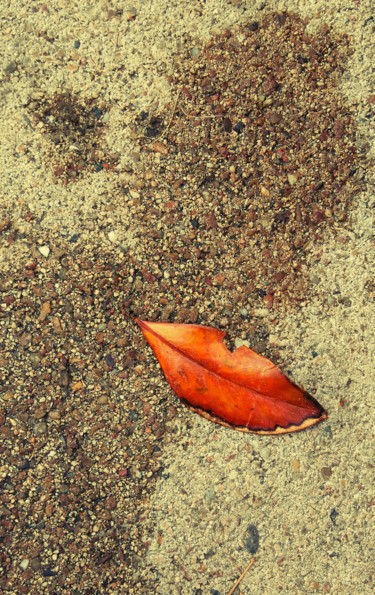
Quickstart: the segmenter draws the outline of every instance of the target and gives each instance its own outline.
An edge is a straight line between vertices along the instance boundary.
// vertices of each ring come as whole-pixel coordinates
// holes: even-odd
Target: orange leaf
[[[270,361],[245,346],[238,347],[232,354],[223,343],[224,332],[209,327],[194,325],[148,322],[136,319],[145,337],[153,349],[167,379],[174,391],[190,409],[206,418],[215,422],[241,431],[262,434],[281,434],[305,429],[327,418],[327,414],[320,404],[304,390],[297,386]]]

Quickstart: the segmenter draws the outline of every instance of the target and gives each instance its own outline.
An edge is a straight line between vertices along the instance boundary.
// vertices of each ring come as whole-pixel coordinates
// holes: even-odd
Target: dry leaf
[[[280,434],[303,430],[327,418],[327,414],[320,404],[303,389],[297,386],[270,361],[243,345],[231,353],[223,343],[224,332],[209,327],[194,325],[148,322],[136,319],[145,337],[153,349],[167,379],[174,391],[191,410],[214,422],[242,431],[263,434]]]

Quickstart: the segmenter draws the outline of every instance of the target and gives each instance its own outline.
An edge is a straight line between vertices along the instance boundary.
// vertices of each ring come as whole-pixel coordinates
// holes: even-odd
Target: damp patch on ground
[[[104,136],[105,125],[108,118],[108,112],[103,102],[92,99],[83,100],[79,96],[68,92],[56,94],[50,97],[40,93],[36,94],[28,104],[28,112],[39,132],[42,132],[47,142],[46,153],[46,165],[51,166],[55,179],[65,183],[77,180],[86,173],[94,173],[104,170],[112,170],[117,162],[117,156],[110,155]]]

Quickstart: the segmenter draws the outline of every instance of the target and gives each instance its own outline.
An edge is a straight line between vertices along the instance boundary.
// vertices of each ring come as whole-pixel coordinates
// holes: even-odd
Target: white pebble
[[[236,349],[242,346],[250,347],[250,345],[248,341],[240,338],[236,338],[234,341],[234,342]]]
[[[112,231],[111,230],[108,234],[108,238],[111,243],[116,243],[117,239],[117,236],[116,232]]]
[[[23,559],[20,564],[20,568],[23,570],[26,570],[28,568],[29,564],[29,560],[27,559]]]
[[[38,248],[41,254],[47,259],[50,253],[50,249],[47,245],[43,245]]]

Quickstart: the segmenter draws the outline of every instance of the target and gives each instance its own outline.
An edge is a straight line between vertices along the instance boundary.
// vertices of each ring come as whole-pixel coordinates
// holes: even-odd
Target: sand
[[[326,593],[345,595],[373,593],[373,405],[374,373],[373,126],[374,95],[371,3],[351,0],[263,2],[208,0],[204,2],[70,2],[55,0],[45,4],[17,0],[1,4],[0,156],[2,181],[0,190],[1,328],[0,457],[1,482],[1,588],[8,593],[94,593],[227,594],[254,555],[256,559],[235,593]],[[312,35],[323,23],[338,36],[349,35],[353,51],[338,84],[340,93],[355,115],[357,156],[363,183],[349,206],[348,221],[324,229],[321,241],[307,246],[302,273],[310,280],[306,297],[280,305],[274,314],[247,300],[248,316],[239,315],[245,304],[232,302],[235,288],[229,284],[218,288],[217,307],[196,295],[193,275],[190,286],[183,284],[184,273],[170,258],[168,271],[163,258],[195,241],[184,228],[178,236],[158,237],[167,207],[164,180],[140,137],[140,114],[172,113],[176,92],[171,80],[180,54],[202,46],[214,35],[248,22],[259,22],[271,11],[288,11],[310,20],[307,29]],[[267,328],[264,351],[278,358],[277,363],[323,404],[330,419],[307,431],[279,437],[244,434],[216,426],[183,408],[168,386],[133,321],[136,314],[159,320],[185,308],[185,322],[228,323],[231,339],[249,339],[249,326]],[[79,97],[78,117],[91,125],[77,150],[76,128],[53,131],[53,104]],[[233,275],[233,261],[216,253],[207,275]],[[182,212],[195,218],[194,197],[185,197]],[[154,230],[152,254],[145,248]],[[204,265],[193,257],[193,269]]]

